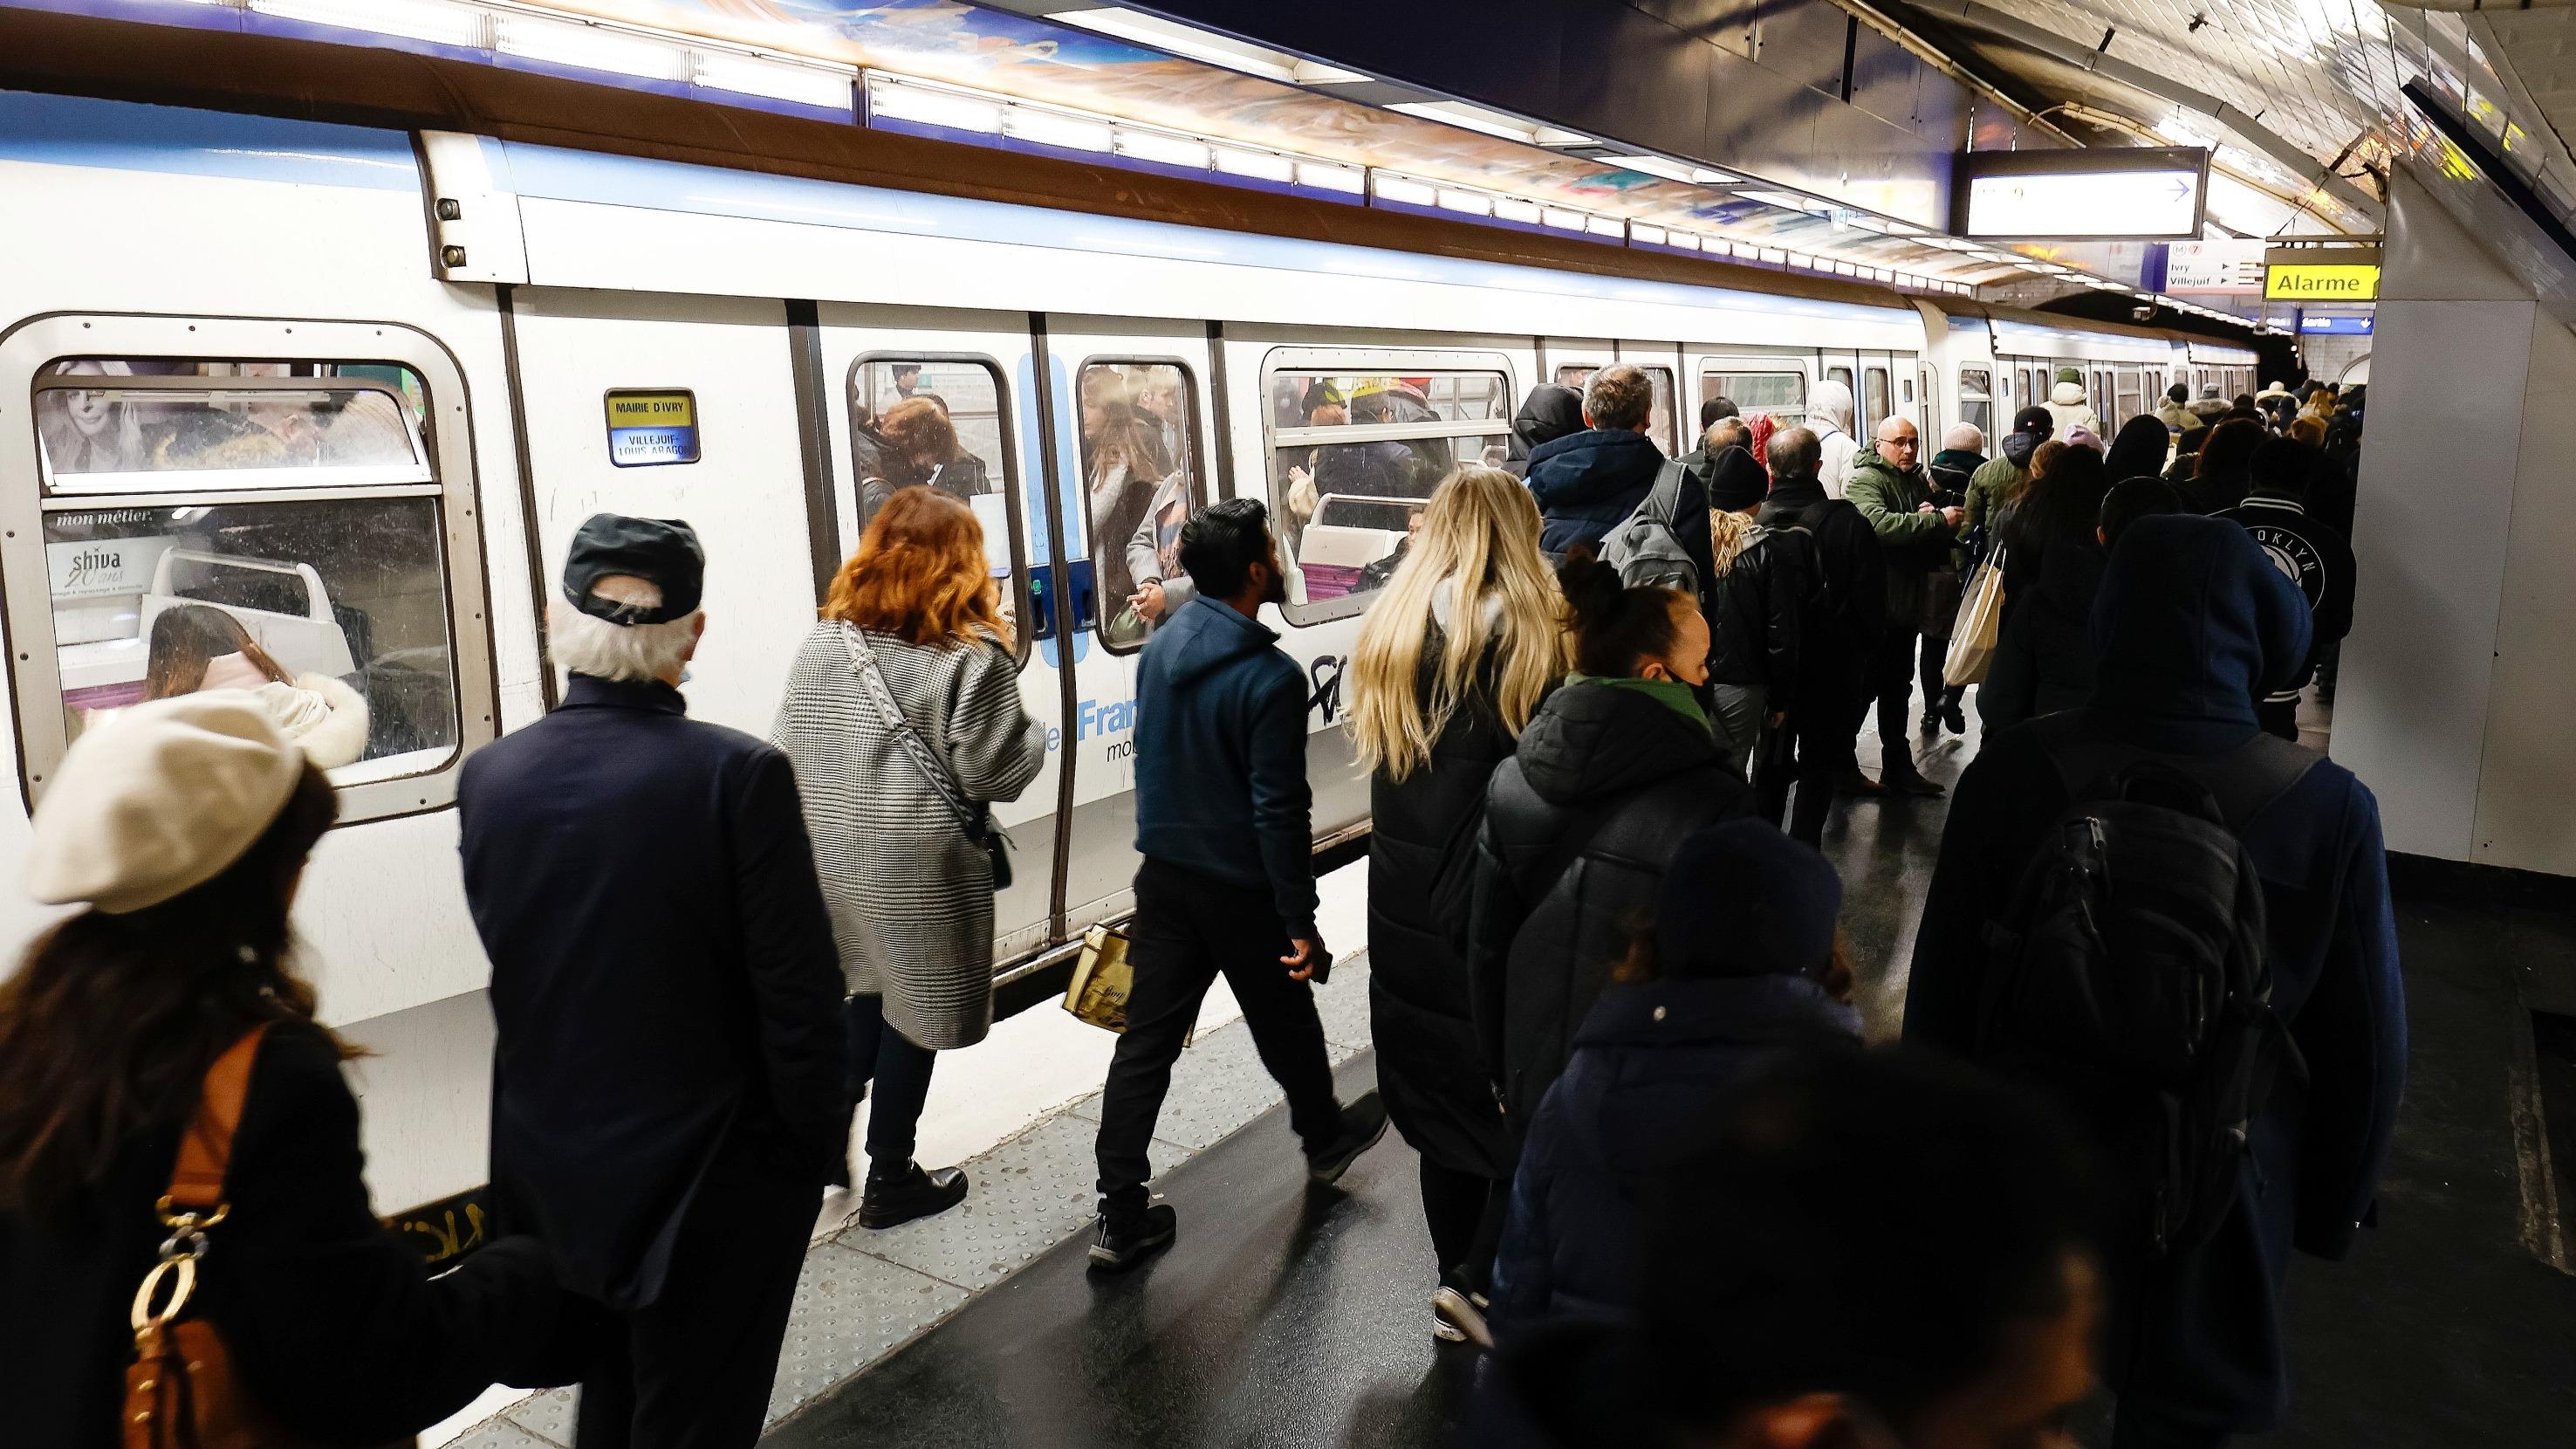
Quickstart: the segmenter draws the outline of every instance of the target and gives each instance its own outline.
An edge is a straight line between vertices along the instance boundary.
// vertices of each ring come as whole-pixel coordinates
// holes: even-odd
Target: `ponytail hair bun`
[[[1556,575],[1569,607],[1575,667],[1586,675],[1608,678],[1635,677],[1643,662],[1668,658],[1678,637],[1676,610],[1686,601],[1678,591],[1658,586],[1627,586],[1618,571],[1599,561],[1595,548],[1579,544],[1568,552]]]

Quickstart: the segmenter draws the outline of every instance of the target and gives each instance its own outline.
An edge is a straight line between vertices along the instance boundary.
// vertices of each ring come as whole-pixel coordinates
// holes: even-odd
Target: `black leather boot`
[[[970,1183],[962,1169],[952,1167],[928,1172],[916,1162],[907,1161],[891,1172],[884,1172],[872,1164],[867,1177],[859,1217],[859,1225],[871,1229],[884,1229],[947,1211],[966,1197]]]

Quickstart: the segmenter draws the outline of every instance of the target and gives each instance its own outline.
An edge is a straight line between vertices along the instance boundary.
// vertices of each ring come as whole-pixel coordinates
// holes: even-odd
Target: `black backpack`
[[[1988,934],[1992,952],[1980,1008],[1977,1056],[2002,1074],[2050,1088],[2096,1128],[2127,1199],[2142,1209],[2146,1249],[2159,1257],[2201,1243],[2222,1223],[2235,1198],[2251,1125],[2279,1071],[2303,1072],[2295,1047],[2272,1007],[2263,886],[2236,830],[2301,780],[2320,756],[2266,734],[2217,758],[2180,758],[2077,736],[2078,715],[2059,715],[2033,725],[2071,798],[2024,870],[2006,913]]]

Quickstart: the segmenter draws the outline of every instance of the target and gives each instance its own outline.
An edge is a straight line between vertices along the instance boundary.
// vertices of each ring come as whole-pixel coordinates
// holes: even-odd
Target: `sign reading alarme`
[[[701,457],[693,393],[686,390],[663,391],[613,391],[606,394],[607,435],[610,461],[617,467],[629,467],[695,463]]]

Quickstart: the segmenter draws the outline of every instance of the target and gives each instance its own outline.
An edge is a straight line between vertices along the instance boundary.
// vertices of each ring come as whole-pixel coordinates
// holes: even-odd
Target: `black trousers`
[[[1910,701],[1916,678],[1919,632],[1890,628],[1882,637],[1872,659],[1871,683],[1876,703],[1878,728],[1883,758],[1882,775],[1891,770],[1901,775],[1914,767],[1907,738]]]
[[[2294,743],[2299,741],[2300,736],[2297,721],[2298,704],[2297,700],[2283,701],[2258,700],[2257,705],[2258,724],[2266,732]]]
[[[1856,739],[1870,702],[1849,679],[1857,679],[1857,670],[1851,670],[1841,689],[1812,675],[1802,676],[1798,701],[1782,728],[1766,729],[1754,763],[1753,780],[1758,811],[1775,826],[1787,822],[1789,835],[1810,845],[1819,845],[1840,778],[1857,768]],[[1791,803],[1791,785],[1796,785],[1794,809]]]
[[[849,1070],[844,1086],[852,1111],[873,1086],[873,1102],[865,1146],[871,1170],[898,1170],[913,1159],[918,1121],[924,1108],[937,1053],[913,1043],[884,1019],[882,995],[859,995],[849,998],[845,1007]]]
[[[1445,1167],[1424,1156],[1420,1163],[1420,1189],[1425,1215],[1444,1282],[1474,1293],[1489,1293],[1493,1266],[1508,1210],[1511,1183]]]
[[[1923,697],[1926,702],[1926,721],[1927,725],[1935,712],[1955,706],[1964,698],[1965,686],[1947,686],[1944,676],[1950,639],[1926,634],[1920,637],[1920,680]]]
[[[1103,1212],[1117,1218],[1140,1212],[1148,1203],[1149,1147],[1173,1068],[1209,987],[1222,974],[1242,1009],[1262,1065],[1286,1092],[1292,1127],[1311,1151],[1329,1141],[1339,1122],[1339,1106],[1310,984],[1290,979],[1280,959],[1291,948],[1267,889],[1241,887],[1148,857],[1136,877],[1137,909],[1128,956],[1135,976],[1127,1008],[1127,1030],[1118,1040],[1103,1096],[1096,1148]]]
[[[794,1292],[816,1210],[820,1177],[791,1173],[770,1159],[769,1149],[739,1133],[720,1150],[679,1228],[661,1294],[649,1306],[607,1315],[602,1351],[580,1386],[577,1449],[752,1449],[761,1435]]]

